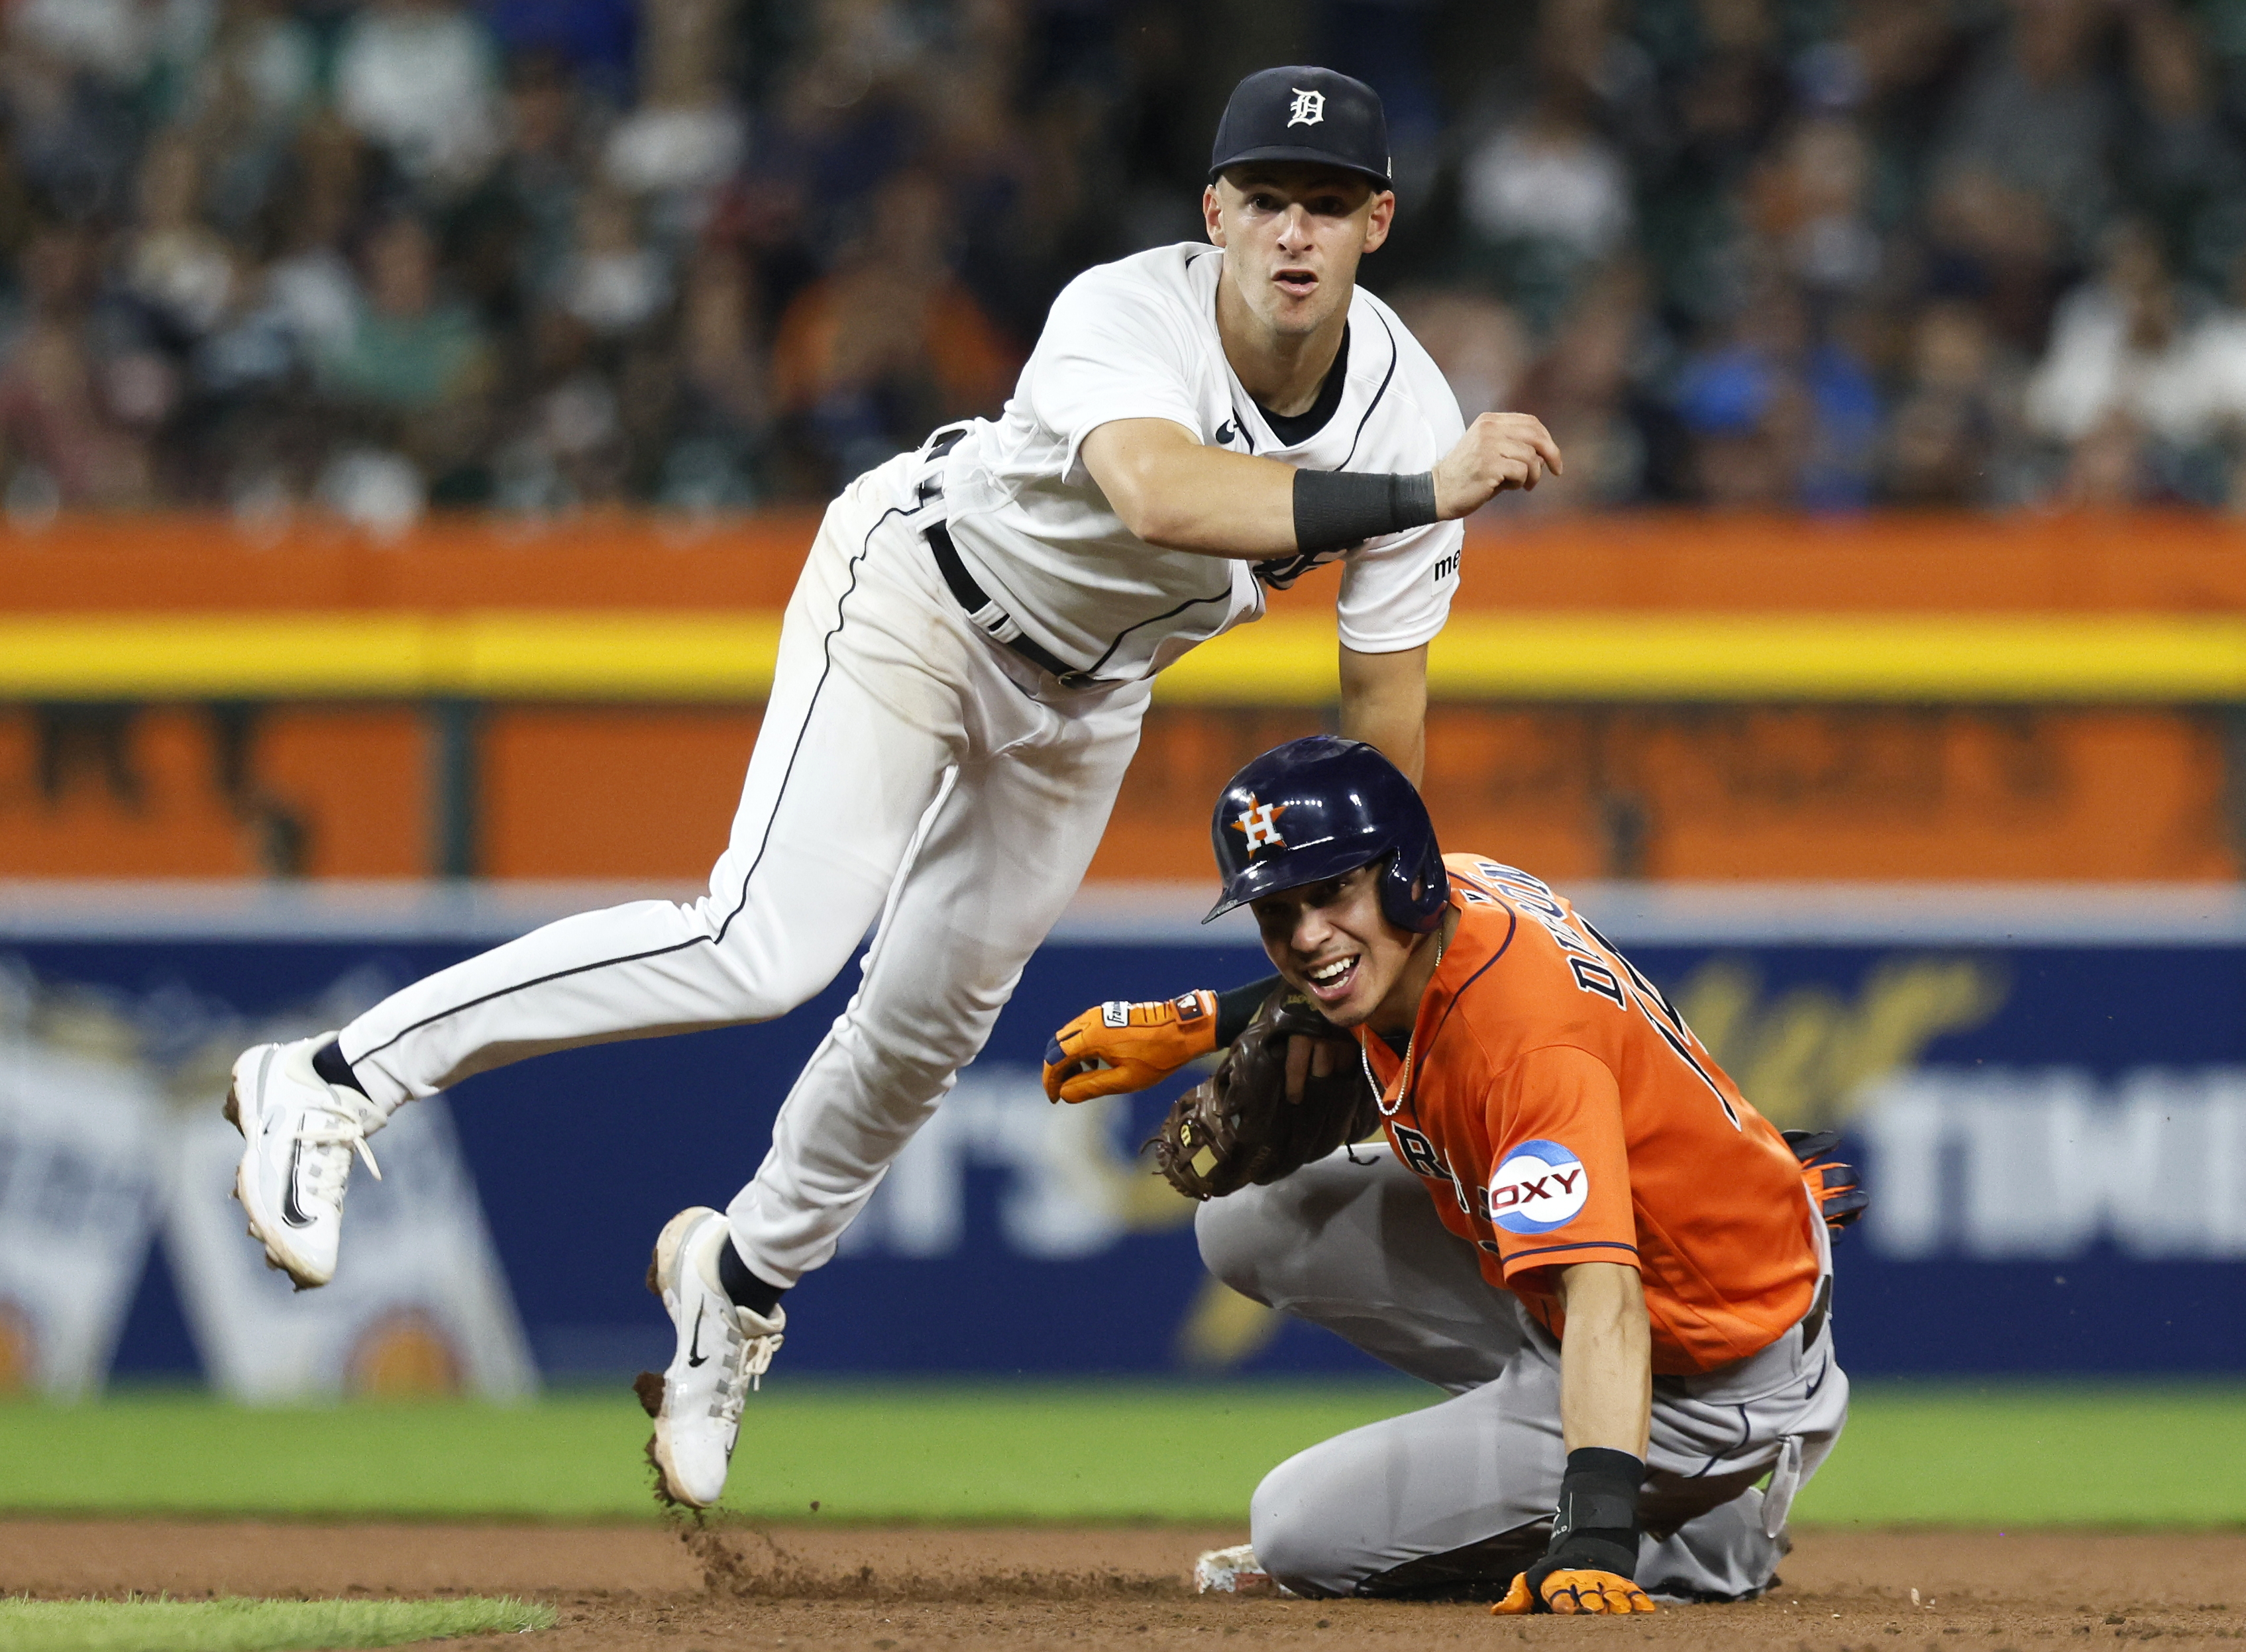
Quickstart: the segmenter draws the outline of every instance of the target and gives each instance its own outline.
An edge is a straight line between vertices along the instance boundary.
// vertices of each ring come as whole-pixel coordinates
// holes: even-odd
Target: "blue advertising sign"
[[[1875,1197],[1871,1215],[1838,1243],[1836,1325],[1852,1372],[1877,1375],[2241,1373],[2246,1362],[2246,906],[2229,890],[1672,889],[1584,886],[1577,902],[1667,992],[1759,1108],[1783,1125],[1839,1124]],[[1198,890],[1086,900],[1031,964],[987,1050],[902,1155],[834,1260],[791,1295],[787,1368],[809,1374],[1309,1372],[1366,1370],[1352,1349],[1214,1286],[1197,1263],[1189,1207],[1154,1178],[1139,1149],[1177,1087],[1071,1109],[1045,1102],[1037,1065],[1050,1030],[1091,1003],[1230,984],[1268,972],[1244,926],[1195,926]],[[668,1323],[642,1283],[648,1248],[665,1218],[687,1203],[723,1204],[756,1167],[788,1082],[847,997],[850,975],[780,1023],[568,1052],[479,1077],[451,1097],[451,1130],[535,1364],[548,1381],[610,1377],[665,1363]],[[97,1045],[183,1107],[217,1107],[233,1050],[267,1028],[331,1026],[388,989],[608,891],[390,896],[351,890],[202,897],[0,889],[0,1076]],[[180,1224],[159,1209],[144,1220],[146,1268],[122,1287],[112,1369],[138,1376],[208,1370],[212,1333]],[[57,1149],[0,1083],[0,1218],[56,1201]],[[224,1200],[227,1185],[173,1187],[71,1160],[85,1186],[153,1187],[153,1201]],[[0,1276],[0,1356],[12,1322]]]

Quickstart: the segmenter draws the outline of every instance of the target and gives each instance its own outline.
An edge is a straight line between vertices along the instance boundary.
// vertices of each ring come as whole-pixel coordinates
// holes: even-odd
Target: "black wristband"
[[[1265,1000],[1282,982],[1282,977],[1276,975],[1216,994],[1217,1011],[1214,1042],[1218,1049],[1228,1048],[1245,1030]]]
[[[1547,1558],[1565,1566],[1602,1570],[1633,1578],[1638,1543],[1637,1509],[1645,1464],[1634,1455],[1609,1448],[1580,1448],[1569,1454]]]
[[[1573,1530],[1634,1530],[1637,1523],[1638,1496],[1644,1472],[1644,1462],[1633,1455],[1613,1449],[1585,1447],[1569,1452],[1555,1514],[1555,1540]]]
[[[1437,520],[1433,472],[1412,473],[1364,473],[1297,469],[1291,500],[1298,553],[1317,554],[1353,546],[1371,538],[1430,524]]]

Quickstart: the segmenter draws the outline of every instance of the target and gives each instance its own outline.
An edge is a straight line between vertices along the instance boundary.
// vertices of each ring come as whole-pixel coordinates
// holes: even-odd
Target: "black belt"
[[[1830,1306],[1832,1278],[1828,1273],[1820,1278],[1811,1309],[1800,1323],[1802,1332],[1801,1347],[1806,1349],[1814,1344],[1823,1328]]]
[[[1062,686],[1072,689],[1092,686],[1099,679],[1065,663],[1024,633],[1009,615],[985,593],[966,568],[943,522],[930,522],[922,531],[948,588],[974,624],[1024,659],[1056,677]],[[923,453],[931,458],[945,455],[965,435],[963,427],[939,431],[924,447]],[[932,477],[920,484],[916,493],[923,501],[941,496],[941,486]],[[1000,634],[1009,629],[1016,633],[1011,639]]]
[[[1073,689],[1092,686],[1098,681],[1091,674],[1071,666],[1018,629],[1018,626],[975,581],[960,557],[944,523],[930,523],[922,531],[947,586],[972,623],[1023,658],[1056,677],[1062,686]],[[1011,639],[998,634],[1010,627],[1017,632]]]

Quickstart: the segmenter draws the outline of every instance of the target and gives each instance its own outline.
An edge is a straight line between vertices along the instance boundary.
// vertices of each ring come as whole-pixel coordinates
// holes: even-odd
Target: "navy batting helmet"
[[[1382,912],[1397,927],[1423,934],[1437,928],[1448,901],[1448,878],[1426,806],[1410,781],[1371,744],[1322,735],[1290,741],[1258,757],[1235,775],[1216,805],[1211,836],[1224,889],[1203,922],[1263,895],[1344,875],[1385,857],[1389,862],[1378,885]]]

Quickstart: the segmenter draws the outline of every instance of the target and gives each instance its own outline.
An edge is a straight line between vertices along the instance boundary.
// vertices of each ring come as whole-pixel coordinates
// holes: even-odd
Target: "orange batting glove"
[[[1217,1016],[1216,996],[1210,989],[1197,989],[1174,999],[1129,1003],[1113,1000],[1086,1011],[1063,1027],[1047,1044],[1043,1071],[1044,1088],[1050,1100],[1075,1103],[1099,1097],[1147,1089],[1214,1048]]]
[[[1610,1572],[1593,1570],[1555,1570],[1547,1573],[1533,1589],[1527,1572],[1516,1575],[1506,1597],[1491,1608],[1492,1615],[1515,1615],[1542,1611],[1562,1615],[1589,1614],[1617,1615],[1656,1612],[1656,1604],[1630,1580]]]
[[[1569,1452],[1547,1553],[1513,1579],[1508,1594],[1492,1608],[1494,1615],[1515,1615],[1533,1613],[1618,1615],[1655,1612],[1655,1603],[1632,1580],[1641,1542],[1637,1504],[1645,1469],[1641,1457],[1609,1447],[1579,1447]]]

